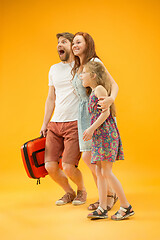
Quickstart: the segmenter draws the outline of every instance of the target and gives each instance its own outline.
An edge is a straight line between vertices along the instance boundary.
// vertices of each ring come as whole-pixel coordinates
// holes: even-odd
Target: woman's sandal
[[[116,220],[116,221],[125,219],[135,214],[133,210],[132,209],[131,211],[132,207],[130,204],[128,208],[119,207],[121,208],[119,209],[125,213],[124,215],[123,215],[118,212],[120,211],[118,211],[112,216],[111,217],[112,220]],[[116,218],[113,217],[116,216]]]
[[[99,206],[96,211],[93,212],[87,215],[89,216],[86,217],[93,219],[103,219],[108,218],[107,212],[109,211],[103,209],[103,208]],[[97,210],[101,211],[100,212],[99,214]]]
[[[96,201],[96,202],[89,205],[88,210],[96,210],[97,209],[99,205],[99,201]]]
[[[107,211],[110,211],[113,207],[117,201],[118,200],[118,196],[117,198],[116,194],[112,195],[107,195],[107,197],[108,197],[114,198],[113,204],[110,208],[110,206],[107,206]]]
[[[107,211],[110,211],[113,207],[117,201],[118,200],[118,196],[117,198],[116,194],[112,195],[107,195],[107,197],[108,197],[114,198],[113,204],[110,208],[110,206],[107,206]],[[96,201],[96,202],[89,205],[88,210],[96,210],[97,209],[99,205],[99,201]]]

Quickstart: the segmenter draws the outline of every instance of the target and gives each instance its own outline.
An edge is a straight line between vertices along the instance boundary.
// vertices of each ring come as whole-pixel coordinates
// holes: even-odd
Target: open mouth
[[[59,54],[60,56],[64,54],[66,52],[63,50],[59,50]]]

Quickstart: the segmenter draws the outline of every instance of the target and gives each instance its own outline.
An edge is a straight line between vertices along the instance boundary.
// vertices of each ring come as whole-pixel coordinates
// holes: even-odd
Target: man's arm
[[[40,133],[41,134],[45,137],[46,137],[47,131],[47,126],[49,122],[55,107],[55,98],[56,100],[55,90],[54,86],[49,86],[48,96],[47,97],[45,105],[45,111],[43,123]]]

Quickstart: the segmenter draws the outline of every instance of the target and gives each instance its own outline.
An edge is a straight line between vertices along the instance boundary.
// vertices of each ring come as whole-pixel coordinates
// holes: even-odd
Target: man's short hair
[[[56,34],[57,39],[60,39],[58,38],[63,37],[67,39],[68,39],[71,43],[74,37],[74,34],[67,32],[62,32],[64,33],[60,33]]]

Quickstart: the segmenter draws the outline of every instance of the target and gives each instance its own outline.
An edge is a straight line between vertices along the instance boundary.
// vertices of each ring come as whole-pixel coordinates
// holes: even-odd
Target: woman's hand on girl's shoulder
[[[102,113],[103,112],[109,109],[109,108],[112,104],[114,101],[112,97],[110,95],[109,97],[105,96],[101,96],[98,98],[99,102],[98,100],[98,105],[99,105],[101,106],[97,108],[102,109]]]

